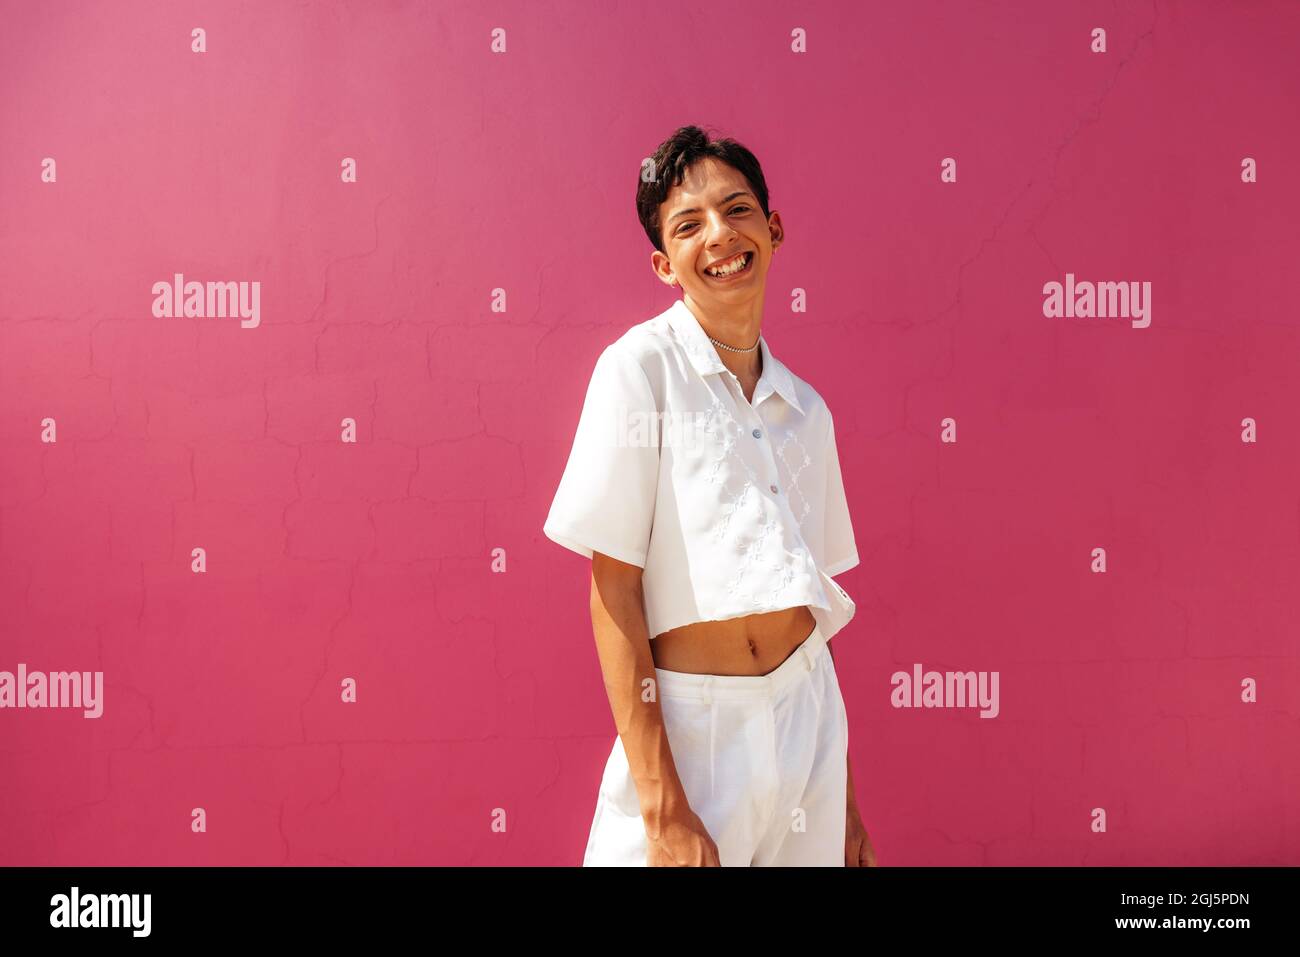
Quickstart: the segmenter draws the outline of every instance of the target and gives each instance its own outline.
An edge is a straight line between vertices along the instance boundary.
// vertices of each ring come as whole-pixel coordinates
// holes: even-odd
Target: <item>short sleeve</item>
[[[617,342],[607,346],[595,363],[569,457],[544,525],[544,532],[549,539],[589,559],[596,552],[645,568],[656,499],[660,459],[655,401],[647,378],[637,359],[620,349]]]
[[[826,564],[823,569],[828,575],[834,576],[855,567],[860,561],[857,551],[840,465],[833,418],[830,418],[828,428],[828,434],[825,453],[827,457],[824,514],[823,550]]]

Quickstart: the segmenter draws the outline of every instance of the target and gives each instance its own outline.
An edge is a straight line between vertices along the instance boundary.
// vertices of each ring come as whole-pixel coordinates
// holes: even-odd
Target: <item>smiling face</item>
[[[659,209],[662,239],[665,251],[652,253],[652,267],[665,283],[674,280],[695,303],[731,308],[762,295],[773,251],[784,239],[779,213],[773,211],[767,219],[745,176],[733,167],[712,157],[695,162],[686,172],[680,185],[673,188]]]

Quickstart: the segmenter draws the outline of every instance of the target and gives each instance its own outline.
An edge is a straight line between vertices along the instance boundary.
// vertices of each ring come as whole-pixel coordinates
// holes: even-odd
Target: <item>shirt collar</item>
[[[728,371],[704,329],[682,299],[678,299],[668,311],[668,321],[696,371],[702,376]],[[773,390],[803,415],[803,410],[798,401],[792,375],[785,365],[772,354],[764,337],[760,334],[760,350],[762,357],[762,371],[754,393],[755,406]]]

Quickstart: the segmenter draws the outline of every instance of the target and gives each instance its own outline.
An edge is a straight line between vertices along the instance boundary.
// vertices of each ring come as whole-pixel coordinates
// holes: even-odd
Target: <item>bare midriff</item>
[[[817,623],[807,605],[793,608],[718,621],[697,622],[664,632],[650,641],[655,667],[663,670],[698,674],[756,676],[768,674],[784,662],[812,632]]]

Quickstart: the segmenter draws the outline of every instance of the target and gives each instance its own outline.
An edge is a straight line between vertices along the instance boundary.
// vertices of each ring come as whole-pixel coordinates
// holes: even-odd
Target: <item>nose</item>
[[[723,246],[739,233],[731,226],[724,212],[715,210],[708,214],[706,229],[707,242],[710,247]]]

